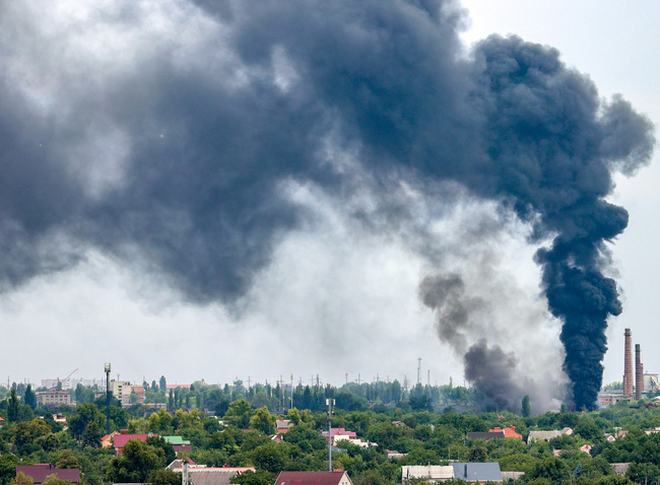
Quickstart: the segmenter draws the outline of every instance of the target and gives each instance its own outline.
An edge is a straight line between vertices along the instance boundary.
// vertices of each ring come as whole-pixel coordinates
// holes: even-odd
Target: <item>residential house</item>
[[[593,446],[589,444],[585,444],[579,448],[579,450],[585,453],[590,454],[592,447]]]
[[[525,473],[526,472],[518,471],[501,471],[502,479],[504,483],[508,483],[511,481],[515,482],[522,477]]]
[[[323,472],[313,471],[284,471],[280,473],[275,481],[274,485],[353,485],[347,473],[342,470],[337,471],[327,471]]]
[[[57,423],[64,424],[68,424],[67,421],[66,417],[64,414],[56,413],[57,414],[52,414],[53,420]]]
[[[454,479],[469,482],[502,482],[502,476],[498,462],[488,462],[486,463],[453,463]]]
[[[404,453],[394,450],[385,450],[387,457],[387,459],[393,459],[398,460],[408,455],[406,454],[408,453]]]
[[[612,463],[610,464],[615,474],[623,476],[625,476],[628,470],[630,463],[628,462],[626,463]]]
[[[291,420],[283,419],[284,418],[280,418],[276,420],[276,434],[286,434],[293,426],[293,424]]]
[[[495,439],[502,439],[506,437],[504,431],[490,431],[488,432],[468,432],[466,436],[469,439],[482,439],[486,440]]]
[[[402,466],[402,485],[408,485],[413,480],[422,480],[426,482],[433,482],[453,480],[454,478],[454,471],[452,466],[428,465],[423,466],[419,465],[415,465],[413,466]]]
[[[499,427],[495,427],[489,430],[489,433],[496,433],[503,432],[505,438],[513,438],[517,439],[522,440],[522,435],[516,432],[515,426],[508,426],[510,427],[503,428]]]
[[[151,436],[158,436],[151,434],[128,434],[120,433],[114,435],[113,440],[113,445],[115,449],[118,456],[123,454],[123,449],[128,441],[136,439],[142,441],[144,441]]]
[[[34,484],[36,485],[45,482],[48,476],[55,475],[57,479],[67,481],[71,483],[81,483],[80,472],[79,468],[65,469],[59,469],[48,463],[41,463],[33,465],[16,465],[16,474],[23,472],[27,476],[32,478]]]
[[[114,431],[109,434],[107,434],[101,438],[101,447],[105,449],[111,448],[114,446],[113,443],[113,439],[115,435],[119,434],[119,432],[118,431]]]
[[[199,465],[189,460],[187,470],[189,483],[193,485],[230,485],[231,478],[246,471],[255,471],[255,467],[208,467],[205,465]],[[185,473],[184,460],[178,459],[169,464],[167,468],[176,473]]]
[[[573,432],[572,428],[566,427],[561,430],[557,430],[543,431],[539,430],[535,431],[530,431],[527,441],[528,446],[534,441],[541,441],[543,440],[548,441],[554,438],[564,435],[571,435]]]
[[[180,436],[165,436],[161,437],[168,443],[171,444],[177,456],[181,453],[185,453],[188,454],[192,452],[192,446],[190,440],[185,440]]]
[[[331,428],[330,433],[331,431],[331,436],[333,440],[337,437],[342,437],[338,439],[344,439],[348,440],[357,438],[357,434],[354,432],[345,430],[345,429],[340,427],[338,428]],[[321,434],[325,437],[329,436],[327,431],[322,431]]]

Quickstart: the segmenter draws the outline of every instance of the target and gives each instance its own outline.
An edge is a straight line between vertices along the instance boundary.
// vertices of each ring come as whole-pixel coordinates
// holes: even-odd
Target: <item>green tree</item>
[[[19,421],[19,400],[16,393],[16,389],[12,389],[11,391],[9,400],[7,406],[7,419],[10,423]]]
[[[35,394],[32,389],[31,384],[28,384],[26,388],[24,396],[24,400],[25,404],[29,406],[33,409],[37,408],[36,407],[36,398]]]
[[[56,474],[52,474],[47,476],[45,482],[44,480],[43,485],[71,485],[71,483],[65,480],[58,479]]]
[[[4,454],[0,456],[0,484],[6,484],[10,483],[12,479],[16,477],[16,466],[21,462],[17,456],[10,454]]]
[[[33,481],[32,477],[28,476],[23,472],[18,472],[15,476],[11,481],[12,484],[19,485],[33,485],[34,481]]]
[[[180,485],[182,480],[181,473],[177,473],[172,471],[168,469],[159,469],[153,471],[149,476],[148,483],[155,485]]]
[[[165,439],[159,436],[152,436],[147,438],[146,443],[151,446],[158,450],[159,455],[163,457],[165,463],[168,464],[172,462],[176,457],[176,453],[173,447],[170,443],[166,442]]]
[[[152,446],[137,439],[132,439],[127,442],[123,449],[122,455],[111,460],[109,465],[106,469],[105,480],[114,483],[145,483],[152,472],[166,465],[164,457]]]
[[[602,476],[595,480],[594,485],[634,485],[635,482],[632,481],[628,478],[624,476],[614,475],[610,475],[606,476]]]
[[[249,403],[244,399],[240,399],[231,403],[224,417],[229,423],[240,429],[244,429],[249,427],[250,419],[252,417],[253,411]]]
[[[87,403],[77,407],[77,415],[69,419],[69,432],[75,439],[82,440],[86,429],[89,424],[94,420],[99,426],[99,428],[103,429],[105,425],[105,416],[99,410],[95,404]]]
[[[102,429],[99,424],[98,420],[91,420],[87,425],[82,435],[82,442],[83,446],[88,446],[97,448],[101,446],[101,439],[103,435]]]
[[[172,424],[173,418],[170,414],[163,409],[159,409],[159,411],[150,415],[148,419],[147,427],[149,432],[164,435],[169,435],[173,433],[173,428]]]
[[[264,406],[256,410],[254,415],[250,419],[249,424],[250,428],[256,429],[262,432],[267,435],[275,434],[275,427],[276,417],[270,414],[268,408]]]
[[[629,465],[626,475],[630,480],[639,484],[656,484],[660,479],[660,468],[654,463],[634,462]]]
[[[16,424],[14,430],[14,442],[20,453],[24,453],[27,451],[26,447],[30,447],[35,444],[36,440],[41,437],[52,434],[49,426],[41,419],[36,419],[26,422],[21,422]]]
[[[376,470],[371,469],[363,471],[355,480],[355,485],[390,485],[390,482],[380,473]]]
[[[486,447],[477,445],[470,448],[467,457],[467,462],[484,462],[488,461],[488,452]]]
[[[541,478],[549,480],[553,484],[558,484],[568,478],[569,474],[565,463],[558,458],[553,456],[538,461],[526,476],[526,480],[533,480],[537,478]]]
[[[274,483],[275,474],[262,469],[257,469],[254,472],[250,470],[233,476],[230,480],[230,483],[241,485],[269,485]]]
[[[283,470],[286,462],[286,457],[283,452],[282,448],[271,442],[270,443],[256,447],[250,454],[255,467],[273,473],[277,473]]]
[[[525,395],[522,400],[521,413],[522,417],[529,417],[531,413],[530,406],[530,399],[528,395]]]
[[[71,450],[65,449],[60,452],[57,457],[57,460],[55,464],[56,468],[63,469],[81,468],[79,459],[75,456]]]

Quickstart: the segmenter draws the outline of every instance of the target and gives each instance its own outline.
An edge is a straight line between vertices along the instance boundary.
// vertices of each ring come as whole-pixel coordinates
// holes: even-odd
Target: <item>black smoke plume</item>
[[[189,300],[232,302],[244,295],[287,231],[299,227],[305,211],[288,198],[283,187],[290,181],[309,184],[322,192],[350,194],[361,191],[355,174],[366,175],[385,197],[400,178],[461,184],[475,198],[494,200],[534,226],[534,241],[556,238],[552,246],[537,255],[551,312],[564,321],[565,369],[573,383],[573,398],[577,408],[593,406],[600,382],[606,318],[621,311],[614,282],[601,274],[610,261],[605,246],[626,227],[626,212],[603,201],[613,188],[612,171],[631,173],[649,161],[653,143],[651,123],[620,98],[602,102],[591,80],[565,66],[554,49],[512,38],[489,37],[467,57],[457,35],[465,15],[455,2],[438,0],[306,0],[115,2],[77,2],[73,16],[64,2],[37,1],[0,3],[0,98],[3,102],[0,114],[0,280],[5,291],[45,272],[62,270],[80,261],[91,246],[160,276]],[[387,214],[394,228],[406,211]]]

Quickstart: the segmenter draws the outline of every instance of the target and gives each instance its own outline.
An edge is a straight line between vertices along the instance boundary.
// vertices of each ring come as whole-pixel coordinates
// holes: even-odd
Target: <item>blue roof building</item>
[[[454,479],[469,482],[484,482],[489,481],[498,482],[502,482],[502,476],[498,462],[489,462],[487,463],[452,463],[454,471]]]

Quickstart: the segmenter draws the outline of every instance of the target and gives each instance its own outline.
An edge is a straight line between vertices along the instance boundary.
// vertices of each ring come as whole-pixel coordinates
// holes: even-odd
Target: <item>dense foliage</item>
[[[191,459],[212,466],[254,466],[257,470],[234,479],[242,485],[268,485],[281,470],[327,470],[327,440],[319,432],[327,430],[326,397],[335,398],[336,407],[331,426],[346,428],[375,446],[363,447],[344,441],[333,454],[333,467],[346,470],[356,485],[393,485],[401,481],[401,465],[446,464],[451,461],[498,461],[502,470],[526,472],[520,480],[526,484],[653,484],[660,481],[660,433],[653,432],[660,424],[660,409],[647,400],[633,405],[626,402],[586,414],[565,410],[530,416],[528,397],[521,404],[520,413],[466,410],[477,397],[466,388],[418,386],[409,391],[397,383],[349,384],[338,389],[330,386],[301,386],[290,390],[263,384],[245,388],[240,381],[221,387],[196,383],[189,389],[166,390],[164,377],[159,383],[145,384],[147,403],[121,408],[115,400],[110,408],[110,430],[180,436],[192,443]],[[180,476],[163,468],[175,457],[171,446],[160,438],[128,442],[121,457],[100,445],[107,424],[105,398],[94,404],[94,390],[79,386],[71,392],[85,401],[75,406],[62,406],[58,411],[66,416],[67,424],[57,423],[52,416],[54,410],[36,407],[33,389],[16,385],[4,391],[5,399],[0,402],[0,414],[6,421],[0,432],[0,484],[16,483],[16,464],[50,463],[60,468],[80,468],[85,482],[94,485],[116,482],[149,482],[157,485],[180,484]],[[466,433],[491,429],[496,426],[514,426],[525,440],[530,431],[573,428],[575,433],[528,445],[520,439],[467,440]],[[277,416],[291,421],[292,427],[278,440],[272,440]],[[630,463],[626,477],[615,475],[611,463]],[[405,454],[401,459],[388,458],[387,449]],[[625,436],[607,439],[605,433],[615,434],[626,429]],[[579,450],[585,443],[592,446],[590,454]],[[166,409],[156,410],[152,403],[163,403]]]

